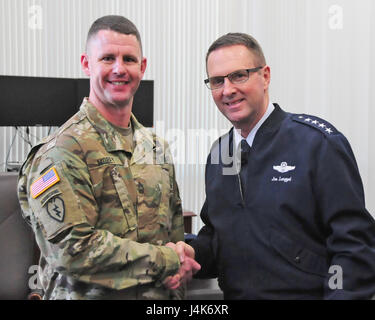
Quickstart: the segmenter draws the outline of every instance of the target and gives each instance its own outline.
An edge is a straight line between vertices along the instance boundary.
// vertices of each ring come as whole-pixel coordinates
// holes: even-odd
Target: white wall
[[[372,58],[375,54],[375,22],[369,18],[375,14],[375,4],[370,0],[351,1],[345,0],[116,0],[0,0],[0,75],[13,75],[59,77],[84,77],[79,64],[88,28],[95,19],[106,14],[121,14],[131,19],[139,28],[143,41],[144,53],[148,60],[148,68],[144,78],[155,80],[155,130],[169,140],[177,161],[177,176],[185,209],[198,213],[204,200],[204,163],[211,142],[230,125],[217,110],[203,82],[205,75],[205,54],[210,44],[219,36],[230,31],[248,32],[257,38],[263,47],[272,74],[271,99],[288,111],[309,113],[322,117],[334,124],[349,140],[356,156],[364,184],[368,209],[374,216],[375,212],[375,155],[374,146],[375,134],[370,127],[375,114],[371,104],[375,99],[374,86],[375,63]],[[4,168],[5,158],[13,136],[12,128],[0,128],[0,170]],[[22,160],[29,147],[19,137],[9,155],[11,161]],[[43,135],[48,131],[34,129],[34,135]],[[195,233],[200,226],[199,219],[195,219]]]

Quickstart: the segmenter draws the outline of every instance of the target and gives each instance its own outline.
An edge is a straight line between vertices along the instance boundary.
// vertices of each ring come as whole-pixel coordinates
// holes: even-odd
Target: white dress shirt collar
[[[266,111],[262,117],[257,123],[247,136],[246,140],[250,147],[251,146],[252,146],[255,136],[257,132],[260,127],[274,110],[274,105],[270,102],[268,106]],[[234,142],[237,148],[243,138],[238,131],[234,128]]]

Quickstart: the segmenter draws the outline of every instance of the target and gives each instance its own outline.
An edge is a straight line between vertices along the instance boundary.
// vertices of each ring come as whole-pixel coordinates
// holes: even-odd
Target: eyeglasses
[[[231,83],[236,84],[238,84],[246,82],[249,78],[249,76],[251,72],[255,72],[263,68],[263,66],[259,66],[259,67],[247,69],[243,69],[235,71],[225,76],[218,76],[209,78],[204,80],[205,83],[208,88],[208,89],[213,90],[218,89],[223,87],[224,83],[224,79],[227,77]]]

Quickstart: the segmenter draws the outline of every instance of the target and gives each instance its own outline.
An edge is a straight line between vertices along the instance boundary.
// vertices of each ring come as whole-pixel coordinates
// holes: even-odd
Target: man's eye
[[[132,62],[130,63],[135,62],[136,62],[136,59],[132,57],[124,57],[124,62]]]
[[[113,57],[103,57],[103,59],[101,60],[106,61],[112,61],[113,59]]]
[[[239,81],[243,80],[247,78],[247,73],[245,72],[239,71],[241,72],[236,72],[231,75],[231,80],[235,81]]]
[[[210,79],[210,83],[213,85],[219,85],[223,83],[224,81],[223,77],[215,77]]]

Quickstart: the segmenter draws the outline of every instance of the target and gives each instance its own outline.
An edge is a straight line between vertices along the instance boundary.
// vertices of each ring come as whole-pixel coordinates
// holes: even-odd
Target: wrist
[[[161,286],[164,280],[169,276],[175,275],[178,271],[180,267],[180,263],[179,258],[176,252],[172,249],[168,247],[162,246],[158,246],[159,252],[158,256],[159,256],[160,261],[159,265],[161,266],[160,271],[158,274],[156,284],[157,286]]]

